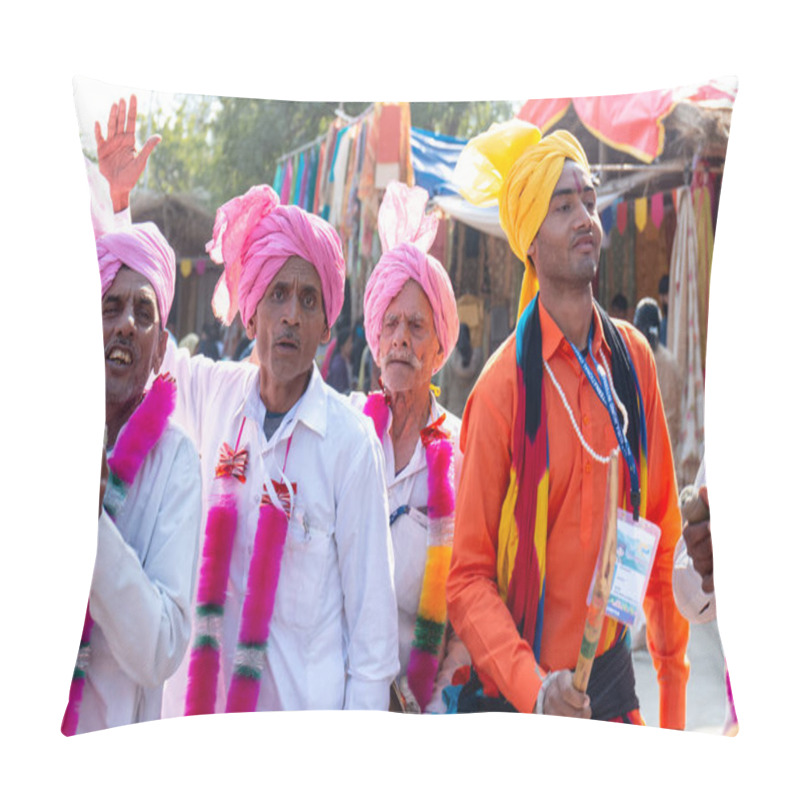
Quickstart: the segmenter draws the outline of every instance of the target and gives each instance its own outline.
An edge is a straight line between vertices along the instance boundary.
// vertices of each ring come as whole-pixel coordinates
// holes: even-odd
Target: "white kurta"
[[[186,435],[171,422],[144,462],[114,523],[104,509],[99,519],[97,551],[89,601],[94,624],[90,642],[91,653],[79,718],[78,733],[155,719],[160,715],[163,682],[176,670],[189,644],[201,514],[200,470],[197,453]]]
[[[425,512],[428,504],[428,473],[425,448],[419,439],[411,459],[406,467],[396,474],[391,431],[391,414],[382,442],[386,471],[390,515],[402,506],[410,506],[412,510],[397,517],[391,528],[395,568],[394,572],[397,607],[399,643],[400,678],[406,675],[411,651],[427,557],[428,518]],[[454,672],[459,667],[470,663],[469,654],[448,623],[439,654],[440,666],[431,700],[425,711],[431,713],[445,713],[446,705],[442,697],[442,690],[450,684]],[[429,424],[435,421],[444,413],[443,430],[450,434],[454,447],[455,469],[455,484],[457,488],[463,458],[459,444],[461,421],[436,403],[432,396]],[[352,393],[349,398],[355,407],[363,410],[367,396],[361,393]]]
[[[238,517],[223,623],[222,666],[216,709],[223,712],[230,679],[264,482],[268,479],[296,484],[296,495],[287,533],[257,710],[387,709],[391,682],[397,673],[397,628],[384,472],[379,443],[371,424],[323,381],[316,366],[306,391],[268,442],[263,429],[266,409],[259,395],[259,369],[248,363],[211,361],[202,357],[191,357],[170,345],[164,367],[176,377],[178,388],[178,417],[196,442],[202,462],[205,513],[222,442],[234,447],[241,429],[240,447],[248,448],[247,482],[239,488]],[[189,654],[165,690],[163,716],[183,715]]]

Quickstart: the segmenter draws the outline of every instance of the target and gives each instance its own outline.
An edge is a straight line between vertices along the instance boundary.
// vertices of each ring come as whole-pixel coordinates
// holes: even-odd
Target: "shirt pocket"
[[[427,516],[413,508],[411,512],[398,518],[392,527],[392,537],[395,565],[395,586],[398,608],[410,614],[416,615],[418,608],[427,557],[427,545],[428,533]]]
[[[333,532],[313,524],[303,510],[296,508],[289,522],[275,606],[275,617],[288,626],[307,631],[313,628],[321,617],[323,604],[329,576],[330,564],[333,559]]]

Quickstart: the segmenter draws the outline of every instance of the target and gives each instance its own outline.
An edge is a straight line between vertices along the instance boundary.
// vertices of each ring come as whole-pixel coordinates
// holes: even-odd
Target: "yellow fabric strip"
[[[418,615],[426,619],[441,623],[446,622],[446,603],[444,587],[448,576],[451,561],[452,547],[448,545],[432,545],[428,549],[422,588],[418,610]]]
[[[519,486],[515,469],[512,465],[510,470],[508,491],[502,507],[501,516],[498,533],[497,554],[497,570],[498,590],[503,602],[507,602],[508,588],[518,547],[519,536],[514,515]]]

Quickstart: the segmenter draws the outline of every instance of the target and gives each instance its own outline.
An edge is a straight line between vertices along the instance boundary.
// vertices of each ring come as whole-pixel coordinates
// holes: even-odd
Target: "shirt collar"
[[[387,473],[388,486],[391,486],[398,481],[406,479],[427,467],[427,461],[423,445],[420,437],[417,442],[411,459],[404,469],[396,475]],[[430,413],[426,425],[433,424],[442,414],[449,413],[437,403],[434,393],[430,391],[431,403]],[[392,474],[394,471],[393,447],[390,432],[392,419],[390,410],[390,415],[383,441],[384,446],[391,455]]]
[[[540,323],[542,335],[542,355],[545,360],[550,360],[559,350],[571,355],[572,351],[570,344],[542,303],[540,301],[539,305]],[[611,352],[605,340],[601,321],[596,306],[593,305],[592,312],[593,317],[592,336],[592,351],[598,358],[601,346],[605,344],[606,352]]]
[[[326,432],[327,415],[326,410],[326,386],[315,363],[312,366],[312,374],[308,385],[305,391],[293,408],[289,410],[290,419],[285,421],[281,427],[285,430],[295,420],[302,423],[307,427],[324,437]],[[255,369],[249,383],[245,398],[239,411],[251,419],[257,421],[259,428],[263,427],[266,412],[266,408],[260,396],[260,389],[259,370]]]

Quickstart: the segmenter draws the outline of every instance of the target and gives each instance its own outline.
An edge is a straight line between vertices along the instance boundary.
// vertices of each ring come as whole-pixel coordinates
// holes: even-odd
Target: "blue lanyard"
[[[402,515],[410,512],[410,505],[402,505],[393,512],[390,516],[390,527]]]
[[[570,342],[573,351],[587,379],[609,414],[620,449],[628,467],[631,485],[631,510],[636,521],[639,517],[640,491],[638,472],[634,456],[631,448],[620,422],[609,381],[609,377],[595,359],[592,349],[593,331],[593,320],[589,330],[588,343],[588,350],[596,371],[597,375],[591,369],[582,353]]]

